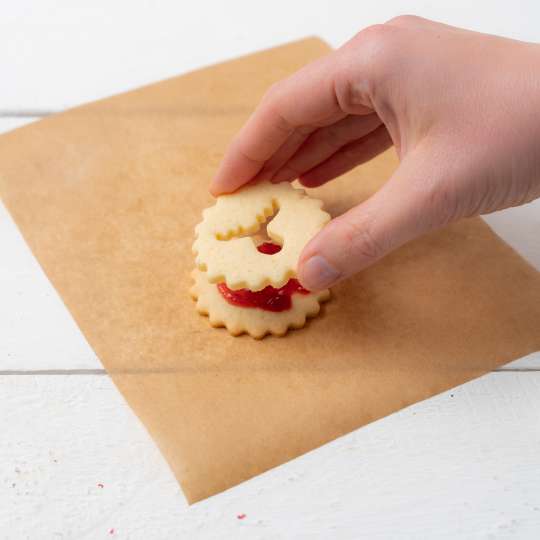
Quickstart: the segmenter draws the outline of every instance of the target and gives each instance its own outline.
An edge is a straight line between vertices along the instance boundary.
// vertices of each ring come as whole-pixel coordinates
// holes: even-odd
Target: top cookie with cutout
[[[225,282],[228,288],[235,290],[243,288],[258,291],[269,285],[280,289],[289,279],[296,276],[297,262],[302,250],[307,243],[330,219],[330,215],[322,209],[322,201],[308,197],[304,190],[295,188],[289,183],[260,182],[249,185],[234,193],[219,196],[214,206],[204,210],[202,222],[195,227],[196,239],[193,245],[197,268],[205,272],[209,283]],[[259,252],[251,235],[257,234],[263,222],[273,216],[267,227],[267,234],[272,241],[281,246],[281,251],[270,255]]]

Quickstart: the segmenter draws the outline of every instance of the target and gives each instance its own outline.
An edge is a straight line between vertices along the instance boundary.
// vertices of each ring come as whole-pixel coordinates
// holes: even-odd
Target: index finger
[[[347,115],[340,107],[336,92],[336,58],[340,51],[335,51],[324,57],[309,64],[288,78],[274,85],[264,97],[259,105],[229,146],[209,189],[215,195],[233,191],[253,179],[263,167],[265,163],[287,140],[297,129],[309,127],[314,128],[331,124]]]

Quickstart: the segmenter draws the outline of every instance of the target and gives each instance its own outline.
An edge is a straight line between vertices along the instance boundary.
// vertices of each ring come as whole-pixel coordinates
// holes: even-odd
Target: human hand
[[[540,45],[467,31],[412,16],[403,16],[363,30],[341,48],[312,63],[272,87],[228,149],[210,188],[213,195],[232,191],[253,180],[291,181],[297,177],[305,187],[317,187],[379,154],[394,143],[401,165],[374,196],[333,220],[308,243],[299,259],[298,276],[304,286],[312,290],[323,289],[353,274],[415,237],[461,218],[486,213],[540,198]]]

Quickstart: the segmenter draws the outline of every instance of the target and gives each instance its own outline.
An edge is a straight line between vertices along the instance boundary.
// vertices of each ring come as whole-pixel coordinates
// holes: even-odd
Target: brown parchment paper
[[[387,414],[485,373],[499,365],[540,348],[540,275],[477,219],[465,221],[411,243],[338,288],[322,316],[287,337],[255,341],[248,337],[233,338],[223,330],[210,329],[207,320],[198,315],[189,296],[192,232],[204,208],[213,202],[206,189],[226,146],[268,86],[329,49],[318,39],[309,39],[202,70],[66,112],[0,137],[0,194],[32,250],[121,392],[158,444],[191,502],[210,496]],[[317,192],[334,215],[365,198],[389,177],[397,162],[392,150]]]

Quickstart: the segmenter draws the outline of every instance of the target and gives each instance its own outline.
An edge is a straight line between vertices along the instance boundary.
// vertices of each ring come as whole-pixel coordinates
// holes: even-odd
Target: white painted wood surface
[[[49,2],[34,0],[3,0],[0,4],[0,60],[2,83],[0,107],[5,110],[56,110],[115,93],[218,61],[310,35],[318,35],[336,47],[363,27],[407,12],[478,30],[529,40],[538,40],[538,17],[540,9],[536,0],[486,0],[442,2],[423,0],[364,0],[356,2],[345,0],[274,0],[270,2],[250,2],[245,0],[211,1],[166,0],[158,2],[147,0],[95,0],[88,2],[77,0],[56,0]]]
[[[540,373],[494,373],[392,415],[213,498],[189,508],[158,451],[106,376],[3,376],[0,380],[2,440],[0,467],[0,538],[73,539],[125,538],[136,539],[246,539],[255,540],[310,539],[471,538],[537,538],[540,527],[540,468],[538,464],[540,444]]]
[[[521,538],[540,539],[540,352],[529,356],[477,380],[392,415],[207,501],[188,507],[166,464],[141,425],[117,392],[0,203],[0,539],[252,539]],[[321,1],[250,3],[242,1],[214,2],[95,0],[91,2],[6,0],[0,4],[0,132],[18,127],[39,115],[111,94],[233,56],[316,33],[336,47],[362,27],[408,11],[463,26],[540,42],[539,5],[533,1],[493,1],[438,3],[423,1],[349,2]],[[540,202],[485,217],[491,227],[540,270]]]

